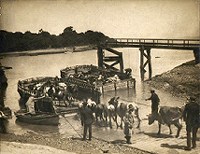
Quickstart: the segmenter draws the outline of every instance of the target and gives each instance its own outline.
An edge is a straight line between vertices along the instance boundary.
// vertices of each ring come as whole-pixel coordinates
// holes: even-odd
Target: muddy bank
[[[126,145],[113,144],[108,142],[93,138],[92,141],[82,141],[81,138],[77,137],[63,138],[61,136],[57,135],[51,136],[52,137],[40,135],[32,133],[28,133],[26,134],[21,135],[9,134],[1,134],[1,142],[4,141],[9,142],[13,142],[22,143],[19,145],[18,143],[19,148],[23,148],[23,145],[28,144],[26,143],[33,144],[30,149],[26,149],[26,153],[27,151],[29,154],[29,150],[34,150],[33,145],[37,150],[38,146],[36,145],[40,145],[47,146],[68,152],[83,153],[114,153],[133,154],[131,153],[138,154],[150,154],[150,152],[148,152],[130,147]],[[16,153],[15,148],[13,148],[13,151],[9,151],[12,153]],[[54,149],[55,153],[59,152]],[[11,144],[8,148],[12,147]]]
[[[199,100],[200,100],[200,64],[195,64],[195,61],[190,61],[178,66],[171,70],[160,75],[158,75],[154,77],[150,80],[145,82],[156,89],[163,90],[170,93],[175,96],[180,97],[184,97],[193,95],[194,96]]]

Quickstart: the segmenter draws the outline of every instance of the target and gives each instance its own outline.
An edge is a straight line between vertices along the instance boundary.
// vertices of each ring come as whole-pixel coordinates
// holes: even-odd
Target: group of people
[[[187,145],[184,150],[191,150],[192,148],[196,148],[196,144],[197,132],[199,126],[200,120],[199,118],[200,114],[200,107],[194,97],[190,97],[187,104],[184,107],[183,114],[182,112],[183,117],[183,121],[184,120],[186,124],[187,140]],[[89,140],[93,139],[92,138],[92,123],[94,122],[94,118],[92,109],[87,105],[87,100],[84,100],[82,109],[81,110],[81,123],[84,128],[83,131],[83,140],[86,140],[87,131],[89,131]],[[127,144],[131,144],[131,139],[133,130],[134,118],[134,117],[133,113],[134,109],[131,103],[127,108],[127,112],[124,118],[124,131],[126,142]],[[151,90],[151,96],[144,100],[151,100],[151,113],[158,114],[158,112],[160,100],[159,96],[155,93],[155,90]],[[192,140],[191,137],[191,133],[192,135]]]

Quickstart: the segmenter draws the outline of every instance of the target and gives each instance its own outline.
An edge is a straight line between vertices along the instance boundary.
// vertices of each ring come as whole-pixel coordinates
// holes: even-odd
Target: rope
[[[74,127],[66,118],[63,113],[62,115],[61,113],[61,115],[65,120],[72,128],[77,134],[78,135],[82,138],[82,136]],[[97,146],[94,144],[90,142],[86,141],[86,142],[91,144],[100,150],[104,153],[106,153],[110,150],[105,149],[107,150],[102,149],[102,148]],[[93,136],[93,138],[95,138],[97,140],[101,141],[99,138]],[[103,141],[105,140],[101,140]],[[107,141],[106,140],[106,142],[107,142]]]
[[[74,127],[67,119],[64,115],[65,114],[60,114],[65,120],[72,128],[77,134],[78,135],[82,138],[82,136]]]

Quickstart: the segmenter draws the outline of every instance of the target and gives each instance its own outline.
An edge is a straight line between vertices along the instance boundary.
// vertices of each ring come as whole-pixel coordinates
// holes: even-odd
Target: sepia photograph
[[[59,0],[0,0],[0,154],[99,154],[103,153],[114,154],[200,154],[200,103],[200,0]]]

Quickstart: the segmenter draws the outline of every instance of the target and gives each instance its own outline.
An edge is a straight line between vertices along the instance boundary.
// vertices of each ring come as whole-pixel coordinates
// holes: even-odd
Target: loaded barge
[[[60,77],[36,77],[18,81],[18,92],[20,96],[19,103],[20,107],[20,111],[15,113],[16,116],[19,121],[36,124],[49,124],[49,119],[54,119],[55,123],[50,123],[50,125],[58,124],[59,114],[77,112],[79,104],[77,102],[87,98],[92,98],[96,103],[100,103],[100,99],[101,95],[104,91],[115,90],[123,88],[135,88],[135,79],[131,75],[131,70],[127,70],[125,74],[118,71],[112,69],[108,69],[102,68],[92,65],[76,65],[78,66],[67,67],[64,69],[60,70]],[[53,107],[55,112],[47,114],[43,112],[36,112],[32,115],[27,109],[27,103],[30,98],[38,99],[39,98],[45,98],[41,101],[37,101],[37,104],[41,104],[40,107],[44,104],[44,100],[48,104]],[[49,101],[46,101],[48,97]]]
[[[91,90],[97,89],[102,93],[105,91],[110,91],[125,88],[129,89],[131,88],[135,88],[135,80],[131,75],[131,70],[130,68],[125,70],[126,72],[124,73],[117,71],[113,69],[107,69],[92,65],[76,65],[78,66],[68,67],[66,68],[61,70],[61,78],[62,78],[68,82],[79,85],[79,86],[83,88],[83,89],[86,88],[93,89]]]

